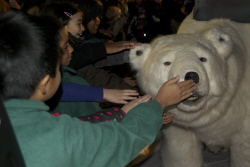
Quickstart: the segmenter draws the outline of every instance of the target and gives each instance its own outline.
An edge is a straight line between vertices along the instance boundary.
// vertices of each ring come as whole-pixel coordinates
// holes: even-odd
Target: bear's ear
[[[217,29],[212,29],[204,33],[205,38],[209,40],[217,51],[218,54],[226,58],[229,56],[232,51],[232,41],[229,35],[224,32]]]
[[[151,45],[146,43],[135,47],[135,48],[130,50],[129,57],[129,59],[132,69],[137,70],[139,70],[147,58],[149,53],[151,49]]]

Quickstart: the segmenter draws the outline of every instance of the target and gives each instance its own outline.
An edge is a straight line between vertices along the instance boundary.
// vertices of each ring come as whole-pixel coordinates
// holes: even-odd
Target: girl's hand
[[[131,49],[136,48],[134,47],[140,45],[140,43],[132,41],[118,41],[120,42],[109,43],[105,43],[106,53],[109,54],[116,53],[127,49]]]
[[[167,124],[173,120],[174,116],[173,114],[169,115],[167,115],[164,113],[162,117],[163,117],[163,124]]]
[[[137,96],[140,94],[135,90],[127,90],[111,89],[104,89],[103,95],[104,93],[104,99],[110,102],[121,104],[126,104],[129,103],[125,100],[132,100],[137,99],[136,95]]]
[[[147,95],[142,96],[126,104],[121,108],[124,112],[128,113],[131,109],[135,107],[139,104],[141,103],[148,102],[152,97],[152,95],[151,94],[147,94]]]

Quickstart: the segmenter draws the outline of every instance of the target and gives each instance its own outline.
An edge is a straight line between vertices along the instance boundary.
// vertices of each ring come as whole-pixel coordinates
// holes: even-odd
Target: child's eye
[[[69,45],[69,44],[68,42],[65,48],[65,50],[68,49]]]

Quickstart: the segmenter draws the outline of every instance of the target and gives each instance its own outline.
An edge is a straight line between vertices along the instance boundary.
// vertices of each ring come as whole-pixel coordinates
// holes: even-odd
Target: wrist
[[[163,98],[161,98],[157,96],[156,96],[154,100],[155,100],[161,105],[162,109],[164,109],[169,105],[163,100],[161,99]]]
[[[103,100],[106,100],[107,99],[108,89],[103,88]]]

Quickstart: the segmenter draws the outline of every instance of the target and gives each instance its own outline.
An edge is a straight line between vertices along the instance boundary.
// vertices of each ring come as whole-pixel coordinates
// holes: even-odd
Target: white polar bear
[[[180,76],[180,81],[192,79],[196,82],[197,89],[193,92],[193,96],[176,105],[166,109],[170,113],[175,114],[173,122],[163,130],[164,138],[162,147],[163,167],[203,167],[203,162],[201,144],[205,143],[209,149],[215,152],[219,150],[222,146],[230,147],[230,165],[233,167],[250,167],[250,73],[250,32],[250,25],[238,23],[223,19],[218,19],[207,22],[199,22],[198,28],[195,26],[196,22],[189,17],[189,20],[185,20],[181,28],[181,33],[190,32],[186,34],[181,34],[165,36],[157,38],[149,44],[143,44],[130,51],[130,61],[133,69],[138,70],[137,79],[141,88],[145,91],[156,95],[159,89],[164,82],[175,76]]]

